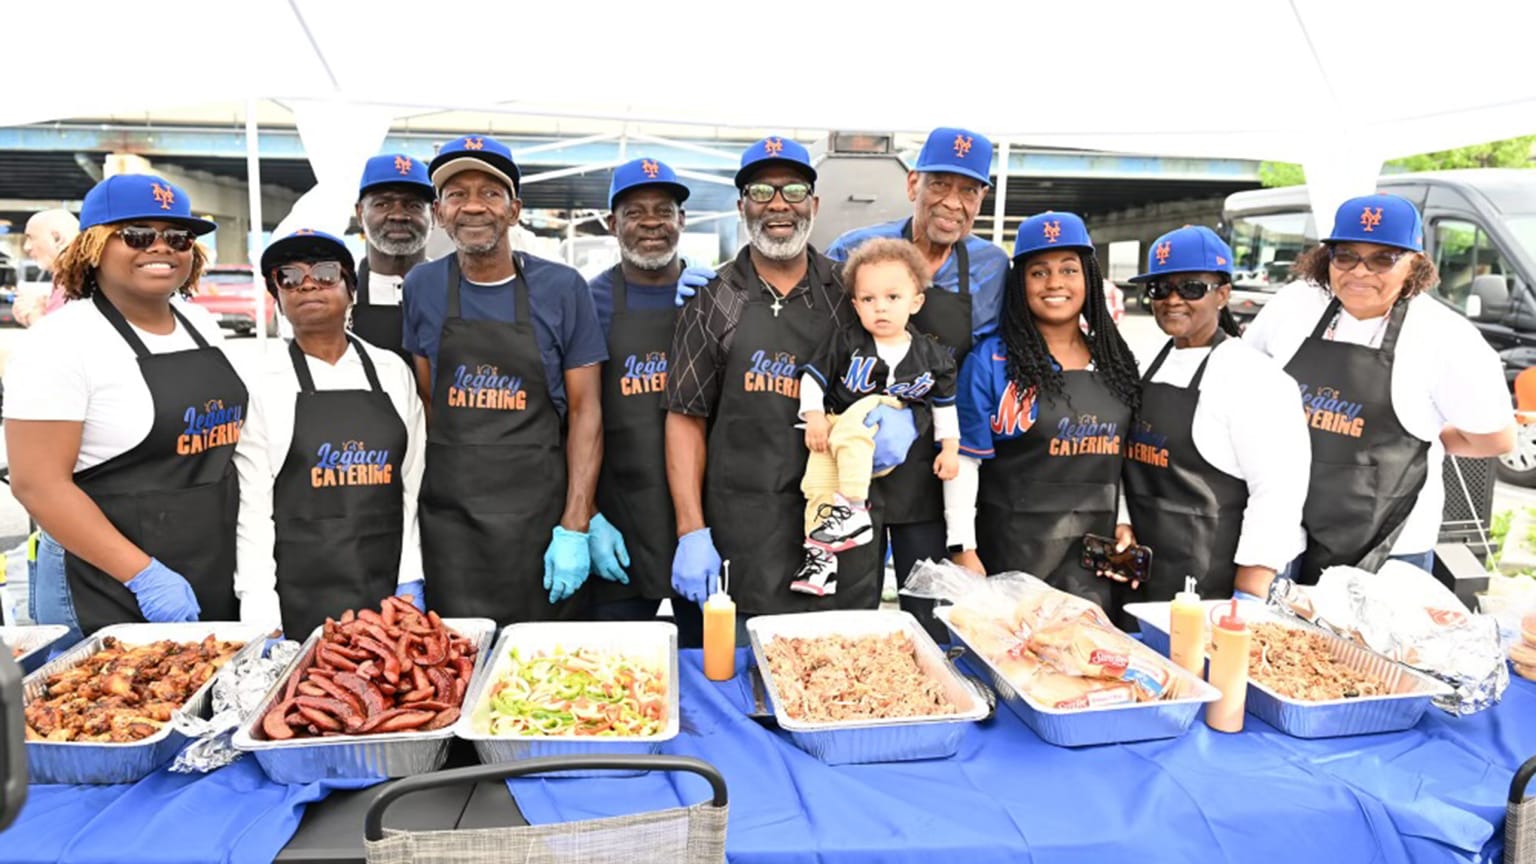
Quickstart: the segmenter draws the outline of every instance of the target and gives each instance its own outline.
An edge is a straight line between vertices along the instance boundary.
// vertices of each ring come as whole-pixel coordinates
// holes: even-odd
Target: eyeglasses
[[[159,229],[147,226],[127,226],[118,230],[117,234],[129,248],[140,251],[152,248],[157,238],[163,238],[167,246],[175,252],[185,252],[192,248],[196,240],[196,234],[187,228],[171,228]]]
[[[1333,266],[1344,272],[1351,271],[1363,261],[1370,272],[1380,274],[1391,270],[1408,251],[1380,251],[1363,256],[1351,249],[1332,246],[1329,250],[1329,257]]]
[[[786,203],[795,204],[805,201],[812,194],[812,184],[797,181],[778,185],[762,182],[747,183],[742,189],[743,195],[755,203],[764,204],[771,202],[776,193],[781,194]]]
[[[1178,282],[1170,281],[1154,281],[1147,284],[1147,296],[1153,300],[1163,300],[1168,298],[1176,292],[1181,298],[1187,301],[1197,301],[1226,284],[1225,282],[1211,283],[1200,280],[1183,280]]]
[[[320,261],[307,265],[293,263],[281,265],[273,270],[273,279],[281,290],[294,291],[300,289],[308,278],[321,288],[332,288],[343,280],[343,265],[336,261]]]

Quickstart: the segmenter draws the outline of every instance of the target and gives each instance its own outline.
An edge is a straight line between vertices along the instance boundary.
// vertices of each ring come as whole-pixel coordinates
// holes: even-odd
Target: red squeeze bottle
[[[1237,613],[1237,600],[1233,598],[1229,613],[1221,617],[1213,630],[1209,674],[1209,682],[1222,692],[1218,701],[1207,704],[1206,722],[1211,728],[1223,732],[1234,733],[1242,731],[1248,678],[1249,650],[1252,636],[1251,631]]]

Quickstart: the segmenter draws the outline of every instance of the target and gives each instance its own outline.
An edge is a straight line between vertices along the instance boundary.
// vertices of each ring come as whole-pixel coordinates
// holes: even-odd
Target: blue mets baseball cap
[[[370,158],[365,165],[359,188],[359,200],[375,187],[392,186],[408,187],[429,200],[435,197],[435,189],[428,175],[426,164],[415,158],[401,154],[384,154]]]
[[[189,196],[181,188],[158,176],[139,174],[120,174],[105,179],[95,185],[85,196],[79,217],[79,226],[82,231],[91,227],[134,220],[163,221],[184,225],[199,235],[211,232],[217,227],[215,222],[192,216]]]
[[[921,172],[945,172],[963,175],[979,181],[985,185],[990,185],[990,177],[993,146],[989,139],[978,133],[955,127],[939,127],[930,133],[918,156],[914,170]]]
[[[1211,272],[1222,273],[1231,279],[1233,271],[1231,248],[1212,230],[1204,226],[1185,226],[1160,236],[1150,247],[1147,259],[1147,272],[1133,277],[1131,282],[1147,282],[1171,273]]]
[[[486,172],[503,180],[516,196],[520,179],[520,174],[509,148],[492,137],[476,135],[458,138],[444,144],[429,165],[428,169],[434,189],[441,189],[448,179],[464,170],[477,170]]]
[[[276,287],[271,280],[271,274],[275,268],[287,263],[332,260],[338,261],[349,274],[354,288],[357,282],[355,266],[352,255],[342,240],[328,233],[308,228],[300,228],[267,246],[260,259],[260,271],[269,292],[276,294]]]
[[[1083,220],[1074,213],[1047,211],[1027,218],[1020,226],[1017,233],[1013,256],[1016,259],[1039,251],[1055,249],[1076,249],[1092,253],[1095,249]]]
[[[1324,242],[1369,242],[1419,252],[1423,252],[1423,228],[1420,214],[1411,202],[1399,196],[1388,194],[1377,194],[1348,199],[1337,209],[1332,232]]]
[[[742,153],[739,169],[735,176],[735,184],[738,189],[742,188],[757,170],[775,164],[789,165],[806,174],[813,185],[817,179],[817,173],[812,165],[809,153],[805,147],[792,139],[780,136],[770,136],[754,143]]]
[[[665,163],[650,158],[639,158],[614,168],[609,193],[609,206],[612,210],[618,197],[629,190],[651,186],[660,187],[672,195],[679,205],[688,199],[691,191],[679,181],[673,169]]]

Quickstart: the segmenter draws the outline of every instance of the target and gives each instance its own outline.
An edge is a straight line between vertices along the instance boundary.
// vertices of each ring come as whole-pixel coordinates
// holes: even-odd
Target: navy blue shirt
[[[494,286],[477,285],[461,278],[460,297],[462,318],[516,323],[513,283],[518,279],[527,280],[535,337],[538,343],[551,399],[562,418],[567,412],[563,372],[603,362],[607,359],[606,339],[598,324],[588,285],[576,270],[563,264],[520,253],[519,276]],[[448,257],[416,265],[406,276],[403,287],[403,347],[412,354],[429,358],[435,387],[438,346],[446,314]]]
[[[627,306],[629,311],[675,310],[676,283],[657,286],[653,285],[638,285],[626,280],[627,294]],[[612,268],[607,268],[588,281],[599,324],[605,339],[610,332],[613,314],[613,289]]]

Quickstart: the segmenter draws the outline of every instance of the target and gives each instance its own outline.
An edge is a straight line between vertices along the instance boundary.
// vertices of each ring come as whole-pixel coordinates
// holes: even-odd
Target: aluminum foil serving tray
[[[172,759],[189,740],[176,726],[176,716],[206,717],[214,681],[223,670],[198,689],[156,734],[132,743],[26,742],[31,782],[46,784],[114,784],[138,782]],[[231,622],[184,622],[176,623],[136,623],[107,626],[38,668],[24,679],[24,697],[27,702],[43,696],[49,676],[81,665],[102,648],[105,638],[110,636],[129,646],[144,645],[167,639],[178,642],[200,642],[210,634],[221,641],[238,641],[246,644],[227,665],[263,650],[264,642],[261,627]]]
[[[0,642],[6,650],[17,649],[21,652],[15,658],[24,675],[35,671],[47,658],[47,649],[68,633],[68,628],[62,625],[30,625],[26,626],[0,626]]]
[[[466,705],[470,706],[453,728],[457,737],[473,742],[481,761],[488,764],[509,762],[532,758],[583,755],[623,755],[659,753],[663,743],[677,736],[680,722],[677,632],[674,624],[658,622],[536,622],[513,624],[503,629],[492,652],[492,659],[480,667],[467,692]],[[510,669],[512,648],[517,648],[523,657],[563,649],[568,652],[581,648],[625,656],[660,669],[666,677],[666,724],[659,735],[644,737],[500,736],[489,733],[491,686]],[[561,772],[556,776],[624,776],[626,772]]]
[[[1172,697],[1158,701],[1073,709],[1060,709],[1041,705],[1019,690],[982,655],[950,621],[951,607],[939,607],[934,613],[950,630],[954,641],[968,648],[967,661],[981,667],[1000,697],[1017,716],[1043,740],[1056,746],[1071,747],[1123,743],[1177,737],[1186,732],[1205,704],[1219,699],[1219,691],[1199,678],[1170,663]]]
[[[453,726],[424,732],[406,732],[269,740],[261,731],[261,723],[270,707],[281,699],[288,680],[315,651],[324,629],[315,629],[263,699],[253,715],[245,719],[233,738],[234,747],[252,754],[272,780],[282,783],[311,783],[327,779],[387,779],[436,771],[445,762],[453,732]],[[443,623],[477,645],[476,675],[486,658],[496,624],[487,618],[444,618]]]
[[[1239,615],[1250,624],[1271,623],[1293,629],[1305,629],[1325,637],[1334,658],[1350,669],[1377,677],[1386,683],[1388,694],[1313,702],[1285,697],[1250,678],[1246,699],[1246,711],[1288,735],[1304,738],[1334,737],[1399,731],[1415,726],[1436,696],[1451,692],[1449,687],[1436,679],[1305,622],[1283,617],[1259,603],[1239,601]],[[1128,604],[1124,610],[1140,620],[1145,643],[1166,655],[1169,645],[1169,603]],[[1223,605],[1231,601],[1214,601],[1206,606]]]
[[[829,764],[879,763],[949,757],[957,751],[969,725],[989,715],[987,700],[951,665],[933,639],[909,613],[897,611],[832,610],[821,612],[758,616],[746,623],[751,645],[779,726],[796,746]],[[854,637],[883,635],[904,632],[915,646],[917,663],[925,674],[940,682],[947,697],[959,710],[951,715],[826,722],[810,722],[791,718],[785,711],[767,661],[766,647],[778,638]]]

